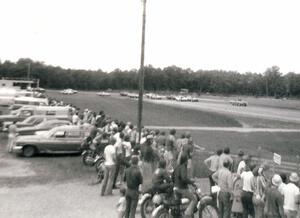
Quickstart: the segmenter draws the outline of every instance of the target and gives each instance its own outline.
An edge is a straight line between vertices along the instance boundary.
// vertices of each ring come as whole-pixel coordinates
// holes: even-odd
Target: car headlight
[[[198,194],[200,195],[201,193],[201,189],[199,188],[198,187],[196,191],[197,193]]]
[[[152,199],[152,202],[157,205],[161,204],[162,200],[162,198],[159,194],[155,194]]]

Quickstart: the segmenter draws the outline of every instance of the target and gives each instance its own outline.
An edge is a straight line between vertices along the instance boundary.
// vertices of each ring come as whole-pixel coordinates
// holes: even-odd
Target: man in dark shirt
[[[139,191],[139,185],[143,183],[143,180],[142,175],[138,166],[137,167],[138,161],[138,157],[136,156],[132,156],[131,161],[131,166],[125,170],[125,179],[127,184],[126,197],[126,203],[125,218],[135,218],[135,214],[138,201]]]
[[[171,178],[168,173],[166,169],[166,162],[163,158],[159,161],[159,165],[157,169],[155,170],[152,181],[153,185],[151,192],[155,192],[164,193],[168,192],[172,187],[171,180]]]
[[[188,198],[190,201],[189,205],[185,211],[185,217],[192,217],[193,213],[194,213],[194,209],[197,203],[197,199],[195,195],[189,190],[188,185],[190,184],[194,184],[194,181],[188,178],[187,171],[187,165],[188,159],[187,155],[183,154],[184,155],[181,155],[179,164],[175,169],[173,176],[173,180],[178,193],[183,197]]]
[[[284,201],[283,197],[279,191],[278,192],[278,187],[281,183],[281,179],[279,175],[277,174],[275,174],[272,178],[272,184],[270,188],[266,188],[265,195],[266,201],[264,210],[266,218],[282,218],[286,217],[284,215],[283,205]]]

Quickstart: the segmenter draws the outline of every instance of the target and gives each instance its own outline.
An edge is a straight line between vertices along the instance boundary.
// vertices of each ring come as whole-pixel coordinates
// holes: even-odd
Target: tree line
[[[144,86],[146,91],[178,91],[183,88],[189,89],[191,92],[202,93],[211,93],[228,95],[232,94],[253,95],[253,96],[296,97],[300,97],[300,75],[293,72],[284,75],[280,72],[280,68],[276,66],[272,66],[262,73],[254,73],[250,72],[242,74],[234,71],[212,70],[202,70],[194,71],[190,69],[185,69],[175,66],[170,66],[162,69],[153,67],[150,65],[145,67],[145,78]],[[69,88],[83,90],[105,90],[109,89],[126,90],[138,90],[138,70],[134,69],[130,70],[124,70],[116,69],[109,73],[101,70],[87,70],[65,69],[55,66],[47,65],[42,62],[36,61],[26,58],[22,58],[15,62],[8,61],[0,62],[0,77],[26,77],[29,63],[30,65],[30,77],[40,79],[40,86],[44,88],[61,89]]]

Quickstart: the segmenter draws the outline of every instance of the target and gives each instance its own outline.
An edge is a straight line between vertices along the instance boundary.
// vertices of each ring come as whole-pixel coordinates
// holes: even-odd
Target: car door
[[[57,130],[52,133],[52,134],[47,137],[42,137],[41,143],[40,145],[41,149],[52,152],[59,152],[63,151],[63,149],[66,139],[66,131],[64,130]]]
[[[66,140],[65,149],[68,151],[78,151],[80,150],[80,146],[83,138],[82,139],[82,135],[79,129],[73,129],[75,130],[70,130],[66,132]]]

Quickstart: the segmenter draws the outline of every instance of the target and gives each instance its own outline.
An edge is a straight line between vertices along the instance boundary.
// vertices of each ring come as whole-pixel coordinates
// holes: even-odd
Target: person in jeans
[[[135,218],[135,214],[138,201],[139,193],[139,187],[143,182],[143,178],[140,170],[138,166],[138,162],[139,160],[137,156],[133,155],[131,158],[131,166],[125,170],[125,180],[127,185],[126,196],[126,201],[125,218]]]
[[[283,203],[283,197],[280,192],[279,193],[278,187],[282,182],[281,177],[277,174],[275,174],[272,178],[272,182],[271,187],[267,187],[265,193],[266,199],[265,206],[264,210],[265,218],[284,218]]]
[[[241,200],[243,207],[243,218],[248,218],[248,215],[251,215],[251,217],[254,217],[254,207],[252,199],[253,197],[253,190],[252,183],[254,176],[249,166],[247,164],[245,168],[245,169],[241,174],[240,176],[242,180],[243,185],[242,187]]]
[[[187,169],[188,158],[187,156],[183,154],[180,158],[180,164],[176,167],[174,171],[173,178],[175,188],[177,188],[177,192],[183,197],[187,198],[191,201],[190,202],[186,210],[185,211],[185,217],[189,218],[192,217],[195,208],[197,203],[197,197],[189,190],[188,185],[190,184],[194,184],[194,181],[188,178]]]
[[[289,180],[290,182],[285,186],[283,190],[284,202],[283,209],[284,207],[284,214],[285,214],[287,218],[295,218],[297,217],[298,203],[298,197],[300,193],[297,184],[299,182],[299,178],[297,174],[298,173],[292,172],[289,178]]]
[[[104,152],[104,156],[105,160],[104,164],[105,166],[104,177],[101,189],[101,196],[106,195],[112,195],[112,190],[116,167],[116,152],[115,147],[114,145],[116,141],[115,138],[112,137],[110,140],[110,144],[105,147]]]
[[[230,164],[228,160],[223,163],[223,167],[221,168],[216,172],[212,175],[212,179],[217,183],[220,188],[220,191],[218,196],[219,204],[219,218],[230,218],[231,216],[231,206],[232,206],[231,202],[233,194],[233,177],[231,171],[229,170]]]
[[[264,175],[264,167],[257,167],[253,170],[253,174],[254,176],[252,182],[253,195],[253,199],[252,199],[254,207],[255,214],[255,218],[262,218],[264,217],[263,213],[264,209],[264,205],[265,191],[267,184],[267,182]]]

